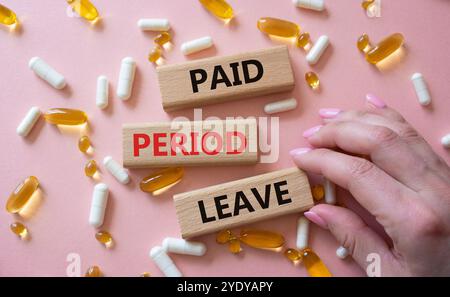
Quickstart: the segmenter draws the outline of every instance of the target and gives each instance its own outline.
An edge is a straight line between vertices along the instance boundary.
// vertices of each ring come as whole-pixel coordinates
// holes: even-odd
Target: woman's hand
[[[450,275],[450,170],[447,164],[437,155],[426,142],[399,113],[389,108],[379,99],[369,94],[367,100],[367,107],[365,111],[341,111],[334,109],[326,109],[319,111],[326,124],[305,131],[304,136],[315,149],[306,148],[294,150],[291,153],[297,166],[306,171],[319,174],[349,191],[359,203],[371,213],[383,227],[392,240],[393,247],[389,246],[382,238],[366,225],[360,217],[349,209],[325,204],[317,205],[304,215],[322,228],[329,229],[343,247],[348,249],[356,262],[363,268],[367,266],[366,258],[369,253],[379,253],[381,260],[381,276],[413,276]],[[370,160],[334,151],[335,147],[352,154],[365,155],[370,156]]]

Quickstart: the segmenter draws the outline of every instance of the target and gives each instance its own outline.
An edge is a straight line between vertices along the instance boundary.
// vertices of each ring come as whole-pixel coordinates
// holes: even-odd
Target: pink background
[[[160,244],[164,237],[180,235],[171,196],[177,193],[292,166],[289,150],[307,144],[301,136],[303,130],[319,123],[318,108],[331,107],[354,109],[363,107],[365,93],[375,93],[404,114],[448,163],[450,154],[439,145],[440,137],[450,132],[449,122],[450,106],[448,102],[450,69],[448,57],[450,17],[450,2],[445,0],[414,1],[408,0],[383,1],[381,18],[369,19],[361,9],[359,0],[327,0],[327,12],[321,13],[298,9],[289,1],[229,0],[236,12],[236,18],[228,27],[206,12],[197,1],[168,0],[94,1],[102,17],[102,22],[93,26],[83,20],[66,16],[66,1],[42,0],[3,0],[3,4],[15,10],[23,25],[19,32],[11,33],[4,27],[0,32],[1,127],[0,188],[2,206],[17,183],[30,175],[36,175],[42,183],[43,198],[33,217],[24,219],[1,210],[0,215],[0,276],[66,276],[66,255],[77,252],[81,257],[82,273],[92,264],[98,264],[107,276],[136,276],[145,271],[162,275],[147,255],[151,247]],[[302,75],[309,70],[303,50],[290,46],[290,54],[297,82],[294,92],[233,102],[204,108],[204,116],[264,116],[263,107],[268,102],[293,96],[299,100],[299,109],[280,115],[281,131],[280,157],[277,163],[252,166],[215,168],[187,168],[184,180],[162,196],[153,197],[140,191],[137,183],[152,170],[131,170],[132,181],[127,187],[120,184],[102,168],[101,180],[110,186],[111,194],[103,229],[109,230],[115,238],[116,248],[107,251],[94,238],[95,231],[87,222],[94,181],[84,176],[83,168],[88,158],[77,150],[77,133],[63,132],[41,120],[25,140],[15,133],[16,127],[31,106],[38,105],[43,110],[54,107],[80,108],[86,111],[90,118],[90,134],[95,148],[94,158],[99,163],[108,154],[121,161],[121,125],[128,122],[165,121],[174,116],[193,116],[192,111],[187,110],[169,115],[162,110],[155,69],[146,59],[155,34],[141,32],[136,25],[137,19],[147,17],[162,17],[170,20],[174,37],[174,50],[165,53],[168,64],[186,61],[179,49],[182,42],[206,35],[213,36],[215,48],[196,54],[188,59],[231,54],[278,45],[256,29],[256,20],[264,16],[279,17],[299,23],[316,40],[322,33],[330,36],[331,46],[314,70],[319,74],[322,84],[321,92],[314,92],[306,86]],[[282,255],[246,247],[241,255],[235,256],[214,242],[214,234],[198,238],[209,246],[207,255],[199,258],[174,254],[173,259],[186,276],[305,276],[304,267],[294,267]],[[356,49],[355,40],[365,31],[376,41],[393,32],[402,32],[406,39],[406,56],[388,71],[380,71],[368,64]],[[338,244],[329,233],[313,226],[310,243],[335,275],[363,275],[363,271],[350,259],[343,261],[336,258],[335,253]],[[115,94],[120,62],[124,56],[133,56],[137,61],[138,68],[132,98],[126,102],[120,101]],[[26,65],[32,56],[40,56],[67,77],[68,87],[62,91],[55,90],[30,71]],[[285,234],[288,248],[295,246],[296,214],[253,225]],[[432,107],[424,108],[419,105],[409,78],[415,72],[422,72],[427,80],[433,97]],[[95,106],[96,78],[103,73],[110,79],[110,106],[105,112]],[[24,222],[31,232],[31,240],[23,242],[10,232],[9,224],[16,220]]]

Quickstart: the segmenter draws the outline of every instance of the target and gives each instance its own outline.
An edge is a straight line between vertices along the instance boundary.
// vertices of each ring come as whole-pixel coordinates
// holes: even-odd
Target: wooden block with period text
[[[287,214],[305,211],[314,205],[308,180],[306,174],[298,168],[290,168],[209,187],[175,195],[174,201],[182,238],[189,238],[262,220],[276,217]]]
[[[291,90],[295,84],[287,46],[279,46],[271,48],[223,57],[215,57],[186,62],[181,64],[161,66],[157,68],[158,77],[164,111],[169,111],[186,108],[191,108],[243,98],[269,94]]]
[[[234,119],[207,121],[177,121],[158,123],[123,124],[123,166],[130,168],[161,167],[203,165],[226,165],[253,164],[258,162],[258,131],[256,119]]]

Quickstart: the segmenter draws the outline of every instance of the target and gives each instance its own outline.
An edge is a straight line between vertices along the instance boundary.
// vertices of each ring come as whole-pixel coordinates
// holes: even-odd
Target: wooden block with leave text
[[[287,214],[305,211],[314,205],[308,180],[304,172],[297,168],[290,168],[209,187],[175,195],[174,201],[182,238],[189,238],[262,220],[276,217]]]
[[[215,57],[192,61],[174,65],[161,66],[157,68],[158,77],[164,111],[169,111],[186,108],[191,108],[243,98],[263,95],[291,90],[295,84],[287,46],[279,46],[271,48],[223,57]]]
[[[159,167],[201,165],[231,165],[250,164],[258,162],[258,132],[256,119],[234,119],[206,121],[177,121],[158,123],[124,124],[123,129],[123,166],[130,168]]]

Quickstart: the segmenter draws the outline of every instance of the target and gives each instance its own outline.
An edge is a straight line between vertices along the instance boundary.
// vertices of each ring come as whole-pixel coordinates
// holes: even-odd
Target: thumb
[[[324,204],[314,206],[309,211],[304,213],[305,217],[322,228],[330,230],[341,246],[347,249],[357,263],[366,271],[367,265],[371,263],[368,260],[368,255],[374,253],[380,255],[380,271],[384,274],[392,271],[391,265],[396,262],[386,242],[368,226],[365,223],[357,214],[346,208]]]

